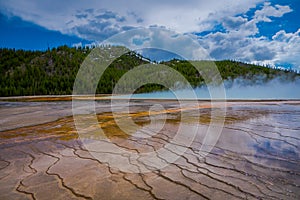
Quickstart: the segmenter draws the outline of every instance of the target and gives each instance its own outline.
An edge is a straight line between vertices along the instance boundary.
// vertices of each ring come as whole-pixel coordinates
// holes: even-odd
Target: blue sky
[[[30,22],[22,20],[21,18],[16,16],[9,18],[6,16],[0,14],[0,25],[1,29],[0,34],[1,37],[0,42],[1,47],[13,48],[17,49],[36,50],[45,50],[45,49],[59,46],[63,45],[67,45],[71,46],[75,43],[89,44],[91,42],[80,38],[74,35],[69,35],[63,34],[58,31],[51,31],[45,28]]]
[[[300,5],[297,0],[273,0],[269,1],[255,0],[209,0],[188,0],[184,1],[174,0],[154,0],[149,3],[138,0],[132,0],[115,2],[110,0],[95,1],[91,0],[66,0],[62,1],[54,0],[24,0],[0,0],[0,47],[23,49],[41,50],[62,45],[82,45],[100,42],[120,32],[140,27],[162,26],[180,33],[189,33],[195,36],[203,48],[207,50],[213,59],[233,59],[242,61],[275,66],[291,67],[300,70],[300,13]]]

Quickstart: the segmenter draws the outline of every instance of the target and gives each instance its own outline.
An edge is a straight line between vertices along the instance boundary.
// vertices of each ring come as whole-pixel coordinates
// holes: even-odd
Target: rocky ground
[[[211,109],[208,102],[204,102],[197,108],[185,104],[186,109],[178,107],[178,102],[160,102],[166,110],[166,121],[155,135],[145,131],[146,137],[137,137],[133,134],[128,134],[119,128],[107,102],[97,103],[97,118],[100,126],[105,134],[105,138],[88,135],[87,137],[77,133],[73,117],[67,117],[72,115],[70,102],[32,102],[28,103],[16,102],[1,102],[0,107],[0,199],[181,199],[300,199],[299,141],[300,137],[300,102],[235,102],[227,104],[227,113],[223,129],[218,141],[210,152],[201,151],[205,136],[211,120]],[[151,124],[151,115],[148,110],[156,101],[136,101],[131,104],[131,114],[124,116],[132,118],[139,127],[156,126],[161,124]],[[187,146],[173,139],[183,123],[184,128],[192,129],[197,125],[199,129],[192,143]],[[146,152],[156,152],[155,156],[163,163],[164,168],[156,168],[151,160],[144,159],[141,155]],[[115,151],[108,148],[96,149],[94,153],[88,145],[100,141],[103,146],[108,143],[116,146],[124,151]],[[160,123],[160,113],[154,113],[156,122]],[[200,118],[194,118],[194,112],[200,110]],[[162,148],[168,155],[159,153]],[[181,118],[183,109],[185,113],[185,119]],[[184,149],[184,153],[178,153],[180,149]],[[136,157],[130,155],[135,152]],[[172,160],[173,156],[179,159]]]

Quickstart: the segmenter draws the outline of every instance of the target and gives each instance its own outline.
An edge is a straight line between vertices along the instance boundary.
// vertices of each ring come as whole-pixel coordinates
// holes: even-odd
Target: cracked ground
[[[152,101],[137,101],[131,103],[130,114],[125,115],[121,112],[112,114],[107,102],[98,102],[96,106],[98,122],[106,137],[99,137],[92,131],[86,137],[78,134],[74,122],[72,115],[70,102],[51,103],[43,102],[38,103],[30,102],[23,103],[17,102],[4,103],[0,104],[0,199],[136,199],[273,199],[300,199],[300,160],[299,155],[300,123],[300,103],[295,101],[281,102],[234,102],[228,103],[224,126],[216,144],[209,153],[201,151],[204,137],[212,119],[211,108],[208,102],[202,102],[200,107],[189,107],[188,101],[183,108],[179,108],[178,102],[166,101],[159,102],[164,107],[165,123],[161,123],[160,113],[149,114],[149,108],[158,102]],[[155,133],[146,130],[140,131],[146,137],[136,137],[135,133],[129,134],[118,126],[115,116],[129,117],[140,127],[161,125],[160,129]],[[187,146],[180,142],[172,141],[178,131],[180,124],[192,129],[196,125],[200,128],[191,144]],[[100,142],[104,147],[106,143],[113,144],[124,151],[115,151],[103,148],[93,151],[86,145]],[[152,162],[139,155],[148,152],[154,152],[157,159],[163,164],[164,168],[154,168]],[[193,117],[196,111],[200,113],[200,119]],[[167,155],[158,153],[162,148]],[[158,123],[150,125],[153,119]],[[82,115],[87,120],[90,115]],[[136,157],[130,157],[131,153],[135,153]],[[184,152],[178,153],[182,147]],[[133,171],[126,170],[126,166]],[[184,112],[185,119],[181,118]]]

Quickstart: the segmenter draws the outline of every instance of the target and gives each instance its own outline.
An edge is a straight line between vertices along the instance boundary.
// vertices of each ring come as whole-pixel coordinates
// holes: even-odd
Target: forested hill
[[[44,95],[72,94],[72,89],[76,75],[81,64],[92,49],[87,48],[72,48],[65,46],[60,47],[51,49],[44,51],[29,51],[9,49],[4,48],[0,49],[0,96]],[[259,76],[259,81],[265,82],[278,77],[291,80],[299,78],[299,74],[290,70],[282,70],[242,63],[233,61],[226,60],[215,62],[223,79],[234,79],[240,77],[249,80],[249,84],[256,82]],[[112,89],[121,76],[134,67],[139,65],[148,63],[149,61],[138,54],[131,52],[122,56],[113,62],[106,70],[99,82],[96,92],[108,94],[112,92]],[[177,60],[173,60],[160,63],[167,65],[183,74],[193,87],[201,86],[205,82],[198,72],[188,61]],[[136,92],[148,92],[165,89],[161,85],[149,84],[138,89]]]

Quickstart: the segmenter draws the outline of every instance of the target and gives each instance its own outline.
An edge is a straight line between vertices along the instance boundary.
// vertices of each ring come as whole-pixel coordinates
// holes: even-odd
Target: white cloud
[[[282,30],[278,32],[272,37],[273,41],[269,43],[273,49],[274,48],[277,53],[274,62],[280,63],[284,62],[289,63],[293,65],[299,70],[300,70],[300,62],[299,58],[300,54],[300,27],[296,32],[292,33],[287,33],[283,30]]]
[[[30,0],[26,1],[20,0],[0,1],[0,11],[9,14],[20,17],[25,20],[30,21],[51,30],[57,30],[63,33],[73,34],[77,34],[82,37],[85,37],[83,30],[87,29],[87,37],[90,37],[91,32],[97,33],[103,31],[103,26],[105,25],[101,19],[94,18],[103,11],[111,12],[125,21],[119,21],[109,20],[108,26],[107,35],[118,31],[123,30],[122,26],[147,27],[152,25],[163,26],[167,27],[179,32],[199,32],[211,27],[211,23],[205,23],[208,18],[212,20],[224,18],[226,16],[247,11],[250,8],[255,7],[258,2],[262,2],[264,0],[225,0],[221,1],[217,0],[188,0],[184,1],[174,0],[165,0],[167,1],[154,0],[150,3],[146,1],[134,0],[113,2],[109,0],[93,1],[95,0],[66,0],[62,1],[54,0]],[[88,29],[88,26],[93,26],[93,28]],[[82,31],[75,32],[78,28]]]
[[[287,33],[283,30],[278,32],[270,39],[263,36],[257,37],[259,30],[257,24],[261,22],[269,22],[271,21],[270,17],[282,17],[283,15],[292,11],[288,6],[283,6],[277,5],[273,6],[269,3],[265,3],[261,9],[255,11],[253,18],[248,18],[240,16],[231,16],[224,18],[221,24],[225,31],[213,33],[200,37],[199,39],[202,45],[210,52],[211,56],[217,59],[234,59],[259,64],[266,64],[274,66],[281,63],[289,63],[295,66],[300,66],[300,62],[297,58],[300,54],[300,45],[299,30],[294,33]]]
[[[237,35],[244,36],[244,37],[253,35],[257,34],[259,30],[258,29],[256,25],[257,22],[254,20],[250,20],[250,21],[246,18],[244,18],[240,16],[236,17],[227,17],[224,19],[222,24],[223,26],[227,31],[228,32],[234,35]]]
[[[278,5],[272,6],[270,2],[266,2],[261,10],[257,10],[255,13],[255,18],[259,21],[271,22],[272,20],[271,21],[270,17],[281,17],[285,14],[290,12],[293,10],[288,6],[284,6]]]
[[[272,39],[261,36],[257,37],[260,29],[256,26],[260,22],[271,22],[274,17],[281,17],[292,10],[289,6],[277,5],[273,5],[262,0],[208,0],[188,0],[184,1],[178,0],[154,0],[150,2],[138,0],[133,0],[113,2],[110,0],[103,0],[99,1],[91,0],[65,0],[61,1],[55,0],[11,0],[9,1],[0,1],[0,12],[10,16],[19,16],[24,20],[29,21],[51,30],[59,31],[65,34],[76,35],[82,38],[98,41],[125,30],[135,27],[163,26],[181,33],[190,33],[206,31],[211,31],[217,25],[221,25],[225,30],[221,32],[211,33],[205,36],[199,38],[201,44],[210,52],[212,57],[219,59],[237,59],[245,61],[274,64],[276,63],[289,62],[296,66],[300,66],[299,56],[300,48],[299,30],[294,33],[287,33],[283,30],[275,34]],[[244,14],[251,8],[256,10],[251,19]],[[161,38],[156,37],[157,42],[161,43],[168,42],[165,37],[161,36]],[[179,44],[184,45],[184,41],[180,41]],[[259,10],[257,6],[263,3]]]
[[[195,60],[210,59],[209,55],[205,49],[199,45],[197,39],[194,35],[188,34],[183,35],[167,29],[159,27],[155,27],[151,28],[145,28],[135,29],[124,32],[120,34],[115,35],[104,42],[104,44],[111,44],[125,46],[133,50],[138,50],[148,48],[153,48],[159,50],[166,51],[177,55],[183,58],[190,60]]]

